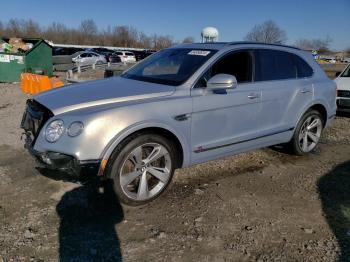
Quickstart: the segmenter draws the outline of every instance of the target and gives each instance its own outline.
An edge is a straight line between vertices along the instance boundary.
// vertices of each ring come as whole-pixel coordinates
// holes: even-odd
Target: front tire
[[[293,136],[289,144],[292,152],[293,153],[300,156],[307,154],[313,150],[314,150],[318,143],[322,133],[324,122],[322,115],[318,111],[314,110],[308,110],[303,116],[300,120],[296,128]]]
[[[124,204],[133,205],[141,205],[149,202],[153,200],[163,193],[170,183],[175,169],[176,162],[175,147],[173,143],[167,139],[161,136],[153,134],[139,134],[130,137],[123,142],[116,148],[111,157],[107,170],[107,176],[114,180],[114,189],[119,198]]]

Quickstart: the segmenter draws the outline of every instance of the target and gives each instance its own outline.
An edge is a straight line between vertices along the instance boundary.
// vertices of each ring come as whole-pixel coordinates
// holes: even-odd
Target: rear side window
[[[129,52],[126,52],[125,55],[132,56],[134,56],[134,54]]]
[[[255,81],[268,81],[273,80],[294,79],[297,77],[297,69],[295,64],[290,55],[290,53],[276,50],[261,49],[256,51],[256,61],[257,61],[255,70]]]
[[[292,54],[291,55],[297,68],[297,77],[300,78],[308,77],[312,76],[313,72],[313,69],[301,58],[298,55]]]

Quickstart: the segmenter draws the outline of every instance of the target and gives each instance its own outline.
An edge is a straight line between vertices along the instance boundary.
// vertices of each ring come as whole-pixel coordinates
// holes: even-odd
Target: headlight
[[[81,134],[84,128],[84,126],[82,122],[77,121],[72,123],[71,123],[69,127],[68,128],[67,132],[69,136],[73,137],[77,136]]]
[[[51,143],[55,142],[60,138],[64,131],[65,130],[63,121],[59,119],[52,121],[46,128],[45,133],[45,137],[47,141]]]

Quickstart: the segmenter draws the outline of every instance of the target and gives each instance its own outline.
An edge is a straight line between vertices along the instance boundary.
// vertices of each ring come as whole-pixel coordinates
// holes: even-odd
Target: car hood
[[[350,77],[339,77],[334,80],[336,82],[337,88],[337,89],[342,90],[349,90],[350,92]]]
[[[84,83],[69,85],[41,93],[32,98],[38,102],[51,110],[54,115],[56,115],[70,111],[95,106],[118,103],[136,100],[147,99],[170,95],[174,92],[175,88],[171,86],[157,84],[144,82],[118,77],[105,78],[107,79],[86,82]]]

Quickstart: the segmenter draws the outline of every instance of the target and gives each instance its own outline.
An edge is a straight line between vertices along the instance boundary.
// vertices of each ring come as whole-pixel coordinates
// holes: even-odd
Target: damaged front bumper
[[[32,147],[32,143],[30,137],[26,135],[24,147],[28,150],[31,155],[34,156],[37,161],[42,168],[46,168],[52,170],[57,170],[62,171],[71,176],[75,180],[84,182],[98,177],[99,168],[100,166],[101,160],[78,160],[72,156],[56,152],[41,152],[37,151]]]

